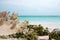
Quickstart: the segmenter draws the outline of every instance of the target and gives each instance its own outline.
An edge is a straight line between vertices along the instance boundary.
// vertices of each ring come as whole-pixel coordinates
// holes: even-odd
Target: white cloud
[[[8,1],[4,1],[4,3],[14,5],[18,6],[22,6],[26,8],[33,9],[37,9],[38,10],[43,9],[41,10],[45,9],[49,9],[60,8],[57,6],[60,6],[60,0],[6,0]]]
[[[60,12],[60,0],[8,0],[4,1],[4,0],[2,2],[3,4],[14,5],[23,9],[25,13],[27,10],[28,12],[26,13],[31,12],[33,13],[35,10],[36,13],[40,12]],[[1,4],[1,0],[0,2]],[[50,16],[50,13],[49,14]],[[59,14],[60,13],[58,13],[58,14]]]

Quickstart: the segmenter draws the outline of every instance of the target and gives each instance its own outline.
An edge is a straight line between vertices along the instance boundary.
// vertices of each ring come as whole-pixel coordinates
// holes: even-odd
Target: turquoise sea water
[[[60,16],[20,16],[17,18],[21,21],[23,21],[27,20],[31,22],[60,22]]]

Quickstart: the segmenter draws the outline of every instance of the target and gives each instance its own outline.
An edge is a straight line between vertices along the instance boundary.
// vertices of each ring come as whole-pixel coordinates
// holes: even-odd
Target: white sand
[[[10,27],[13,25],[4,25],[0,26],[0,35],[6,35],[13,34],[14,33],[12,29],[11,31]]]
[[[60,22],[31,22],[28,24],[37,25],[41,24],[44,28],[48,27],[49,31],[51,31],[56,28],[59,28],[60,30]],[[15,33],[12,29],[11,31],[10,28],[12,25],[3,25],[1,26],[0,27],[0,35],[7,35]]]
[[[59,28],[60,30],[60,22],[31,22],[29,23],[33,25],[37,25],[41,24],[44,28],[48,27],[49,31],[51,31],[56,28]]]
[[[0,38],[0,40],[19,40],[15,38],[3,39]]]

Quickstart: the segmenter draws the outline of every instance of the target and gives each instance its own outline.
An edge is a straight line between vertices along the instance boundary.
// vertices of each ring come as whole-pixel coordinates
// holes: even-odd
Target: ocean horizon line
[[[24,16],[17,16],[20,17],[60,17],[60,16],[28,16],[22,15]]]
[[[20,17],[60,17],[60,16],[28,16],[22,15],[24,16],[17,16]]]

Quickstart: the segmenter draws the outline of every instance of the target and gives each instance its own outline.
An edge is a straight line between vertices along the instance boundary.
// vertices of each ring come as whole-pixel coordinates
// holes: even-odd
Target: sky
[[[0,11],[10,11],[11,13],[9,14],[12,14],[12,12],[15,12],[19,14],[20,15],[26,15],[24,16],[28,15],[27,16],[29,15],[34,16],[47,15],[60,15],[60,0],[0,0]]]

